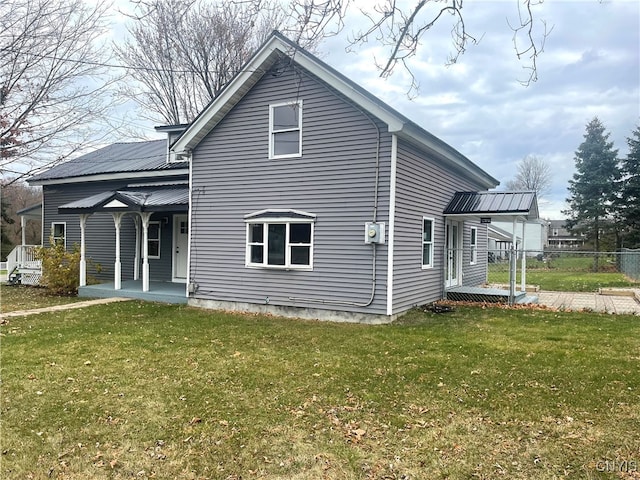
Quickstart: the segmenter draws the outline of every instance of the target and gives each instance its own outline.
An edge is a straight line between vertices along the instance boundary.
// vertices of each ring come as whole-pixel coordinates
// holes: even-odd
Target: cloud
[[[537,18],[545,20],[550,33],[538,62],[539,80],[528,87],[521,86],[517,81],[526,77],[527,71],[518,60],[513,49],[513,33],[508,26],[517,23],[517,3],[481,1],[465,3],[465,21],[469,30],[481,40],[477,46],[471,46],[455,66],[444,66],[451,48],[448,27],[426,33],[419,51],[410,62],[412,71],[420,85],[420,95],[411,101],[405,94],[411,83],[411,76],[399,69],[387,80],[379,78],[373,59],[380,61],[385,53],[372,42],[355,54],[342,54],[338,47],[324,60],[425,128],[462,152],[492,175],[504,182],[514,177],[518,161],[530,154],[543,158],[553,167],[553,190],[541,207],[544,216],[562,218],[561,210],[566,209],[567,185],[574,171],[574,152],[582,141],[586,124],[596,115],[604,123],[621,155],[625,155],[627,150],[625,139],[640,122],[640,4],[634,1],[600,2],[587,0],[546,2],[537,8]],[[337,46],[346,39],[337,36],[327,44]],[[535,25],[539,41],[543,26],[539,21]]]

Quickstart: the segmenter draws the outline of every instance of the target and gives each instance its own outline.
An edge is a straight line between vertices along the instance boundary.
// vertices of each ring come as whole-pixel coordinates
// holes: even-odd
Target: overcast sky
[[[345,53],[345,36],[330,39],[320,47],[322,59],[426,129],[456,148],[504,184],[515,176],[518,162],[527,155],[535,155],[549,162],[554,173],[552,192],[540,202],[541,217],[555,219],[563,218],[568,181],[574,173],[574,152],[582,141],[586,124],[596,116],[604,123],[621,155],[627,155],[626,139],[640,122],[640,2],[633,0],[549,0],[535,9],[536,18],[546,20],[548,29],[553,27],[538,63],[539,80],[526,88],[518,82],[528,76],[515,54],[507,18],[514,24],[518,21],[517,0],[488,1],[468,0],[464,3],[465,23],[470,33],[481,40],[478,46],[470,46],[455,66],[444,66],[452,49],[448,24],[426,34],[420,49],[411,62],[412,71],[421,85],[419,95],[411,101],[406,94],[411,82],[407,74],[400,69],[387,81],[379,78],[372,59],[385,54],[371,43],[353,53]]]
[[[574,173],[574,152],[582,141],[586,124],[596,116],[604,123],[621,155],[627,155],[626,139],[640,122],[640,3],[636,0],[548,0],[535,8],[537,40],[541,39],[543,19],[551,31],[538,62],[538,81],[524,88],[519,81],[527,78],[526,63],[519,62],[513,49],[512,32],[507,23],[516,24],[518,20],[517,0],[465,0],[463,13],[468,33],[481,40],[478,46],[470,46],[455,66],[445,66],[452,49],[450,38],[451,23],[444,19],[436,29],[426,33],[417,54],[409,64],[421,87],[413,100],[406,95],[411,83],[407,73],[399,67],[389,79],[380,79],[373,58],[384,59],[385,52],[373,41],[348,53],[345,48],[353,31],[366,25],[357,9],[353,8],[341,35],[329,38],[318,47],[320,58],[461,152],[504,184],[515,176],[518,162],[528,155],[535,155],[547,161],[553,169],[552,193],[539,201],[541,217],[553,219],[565,218],[560,212],[566,207],[568,181]],[[361,0],[360,5],[371,5],[373,0]],[[413,7],[416,1],[397,1]],[[124,30],[122,23],[115,28]]]

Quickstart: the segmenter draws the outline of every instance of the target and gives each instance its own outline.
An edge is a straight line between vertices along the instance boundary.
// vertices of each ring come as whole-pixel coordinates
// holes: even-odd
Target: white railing
[[[7,274],[9,277],[13,273],[17,273],[28,274],[24,281],[21,283],[36,284],[42,274],[41,261],[35,258],[36,245],[18,245],[11,251],[7,257]]]

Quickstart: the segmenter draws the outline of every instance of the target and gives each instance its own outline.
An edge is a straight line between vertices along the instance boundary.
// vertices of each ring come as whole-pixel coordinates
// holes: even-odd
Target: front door
[[[461,235],[462,229],[460,223],[448,220],[446,223],[446,233],[445,237],[446,251],[446,266],[445,285],[447,288],[460,285],[461,269],[461,255],[462,251],[461,246]]]
[[[188,243],[189,239],[188,230],[189,228],[187,215],[174,215],[173,220],[173,281],[180,282],[186,282],[188,257]]]

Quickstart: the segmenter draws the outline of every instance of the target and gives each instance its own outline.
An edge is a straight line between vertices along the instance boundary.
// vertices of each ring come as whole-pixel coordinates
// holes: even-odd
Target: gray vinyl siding
[[[52,222],[66,222],[66,245],[68,250],[72,249],[74,244],[81,245],[79,214],[58,214],[58,206],[102,192],[125,187],[127,182],[89,182],[81,184],[66,184],[43,186],[44,211],[44,229],[43,245],[49,245],[50,230]],[[89,262],[87,274],[99,281],[114,281],[115,245],[115,226],[111,214],[99,212],[89,216],[86,226],[86,255]],[[161,252],[160,259],[149,259],[150,280],[170,281],[172,270],[172,214],[153,214],[151,221],[159,220],[161,224]],[[133,214],[127,214],[121,221],[121,273],[123,281],[133,279],[135,251],[135,231]],[[162,221],[162,217],[168,217],[169,223],[165,225]],[[95,269],[97,263],[102,268],[99,274]]]
[[[465,221],[463,231],[463,252],[462,256],[463,266],[462,270],[463,274],[461,283],[465,286],[477,286],[486,282],[487,278],[487,230],[486,225],[482,224],[478,221]],[[477,227],[477,263],[471,264],[471,227]]]
[[[400,313],[415,306],[441,299],[444,285],[444,262],[445,219],[442,212],[456,191],[477,191],[479,186],[444,167],[440,163],[401,139],[398,139],[394,242],[393,313]],[[422,269],[422,217],[434,218],[434,268]],[[468,232],[470,227],[465,224],[463,228],[463,242],[469,243]],[[463,261],[463,279],[467,270],[469,259]],[[478,233],[479,239],[484,235],[479,227]]]
[[[364,243],[364,223],[372,220],[374,205],[377,130],[370,120],[348,101],[307,72],[296,67],[295,72],[289,69],[277,77],[268,72],[196,148],[192,158],[192,224],[190,277],[199,287],[194,297],[203,300],[265,304],[268,298],[271,305],[308,307],[376,314],[386,314],[386,282],[387,244],[377,247],[375,297],[369,308],[340,303],[368,303],[372,289],[372,246]],[[315,215],[312,271],[281,270],[245,267],[246,233],[244,215],[271,208],[301,210]],[[303,100],[303,157],[268,159],[269,121],[269,105],[297,99]],[[378,221],[388,223],[388,211],[391,138],[384,125],[377,122],[381,137],[378,197]],[[290,296],[306,299],[293,301]]]

